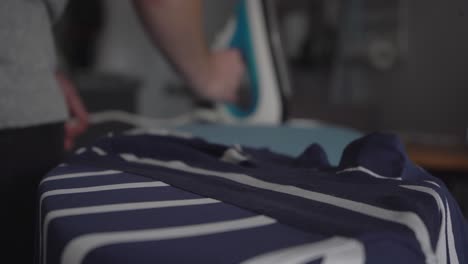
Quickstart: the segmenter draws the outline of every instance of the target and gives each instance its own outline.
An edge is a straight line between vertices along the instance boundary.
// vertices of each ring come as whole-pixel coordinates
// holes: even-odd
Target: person
[[[36,193],[39,181],[49,170],[60,163],[64,152],[64,141],[68,148],[73,144],[74,138],[85,131],[88,125],[88,116],[84,106],[73,84],[64,73],[57,70],[53,39],[52,26],[65,7],[66,0],[1,0],[0,5],[0,36],[2,40],[0,47],[0,182],[3,226],[6,231],[2,238],[4,253],[11,256],[16,263],[30,263],[33,258],[33,246],[35,210],[37,204]],[[161,49],[175,69],[190,85],[198,95],[212,101],[234,102],[244,69],[239,52],[235,50],[215,51],[210,50],[205,39],[202,23],[202,0],[132,0],[144,27],[157,48]],[[70,115],[74,118],[73,122],[66,122]],[[10,259],[5,254],[3,259]]]

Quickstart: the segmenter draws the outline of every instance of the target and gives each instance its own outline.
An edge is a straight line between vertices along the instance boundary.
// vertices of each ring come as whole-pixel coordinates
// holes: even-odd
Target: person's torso
[[[62,10],[67,0],[0,0],[0,7],[0,128],[22,127],[43,124],[63,120],[66,116],[66,109],[63,97],[54,77],[54,72],[56,68],[56,56],[52,30],[52,21]]]

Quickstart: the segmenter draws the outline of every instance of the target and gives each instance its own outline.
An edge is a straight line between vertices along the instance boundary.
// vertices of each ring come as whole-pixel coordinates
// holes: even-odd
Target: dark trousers
[[[12,263],[32,263],[34,256],[34,241],[37,219],[37,186],[41,179],[47,172],[60,163],[63,157],[63,148],[64,132],[63,123],[58,123],[26,128],[0,130],[0,203],[4,206],[0,206],[0,221],[4,232],[0,237],[4,246],[2,253],[4,259],[11,259]]]

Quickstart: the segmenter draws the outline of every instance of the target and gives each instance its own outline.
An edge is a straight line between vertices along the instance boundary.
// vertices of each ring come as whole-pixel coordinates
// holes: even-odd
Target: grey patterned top
[[[56,56],[52,33],[52,21],[60,15],[67,0],[0,0],[0,125],[0,129],[25,127],[61,121],[67,118],[67,111],[62,94],[57,85],[54,75],[56,67]]]

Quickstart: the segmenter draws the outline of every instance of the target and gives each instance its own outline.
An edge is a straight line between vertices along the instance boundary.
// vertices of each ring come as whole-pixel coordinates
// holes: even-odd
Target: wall
[[[385,88],[392,89],[381,93],[388,96],[382,98],[382,126],[389,128],[424,131],[436,133],[455,134],[461,137],[464,136],[468,123],[468,1],[460,0],[447,1],[427,0],[409,1],[409,55],[407,64],[403,66],[400,73],[394,76],[393,84]]]

